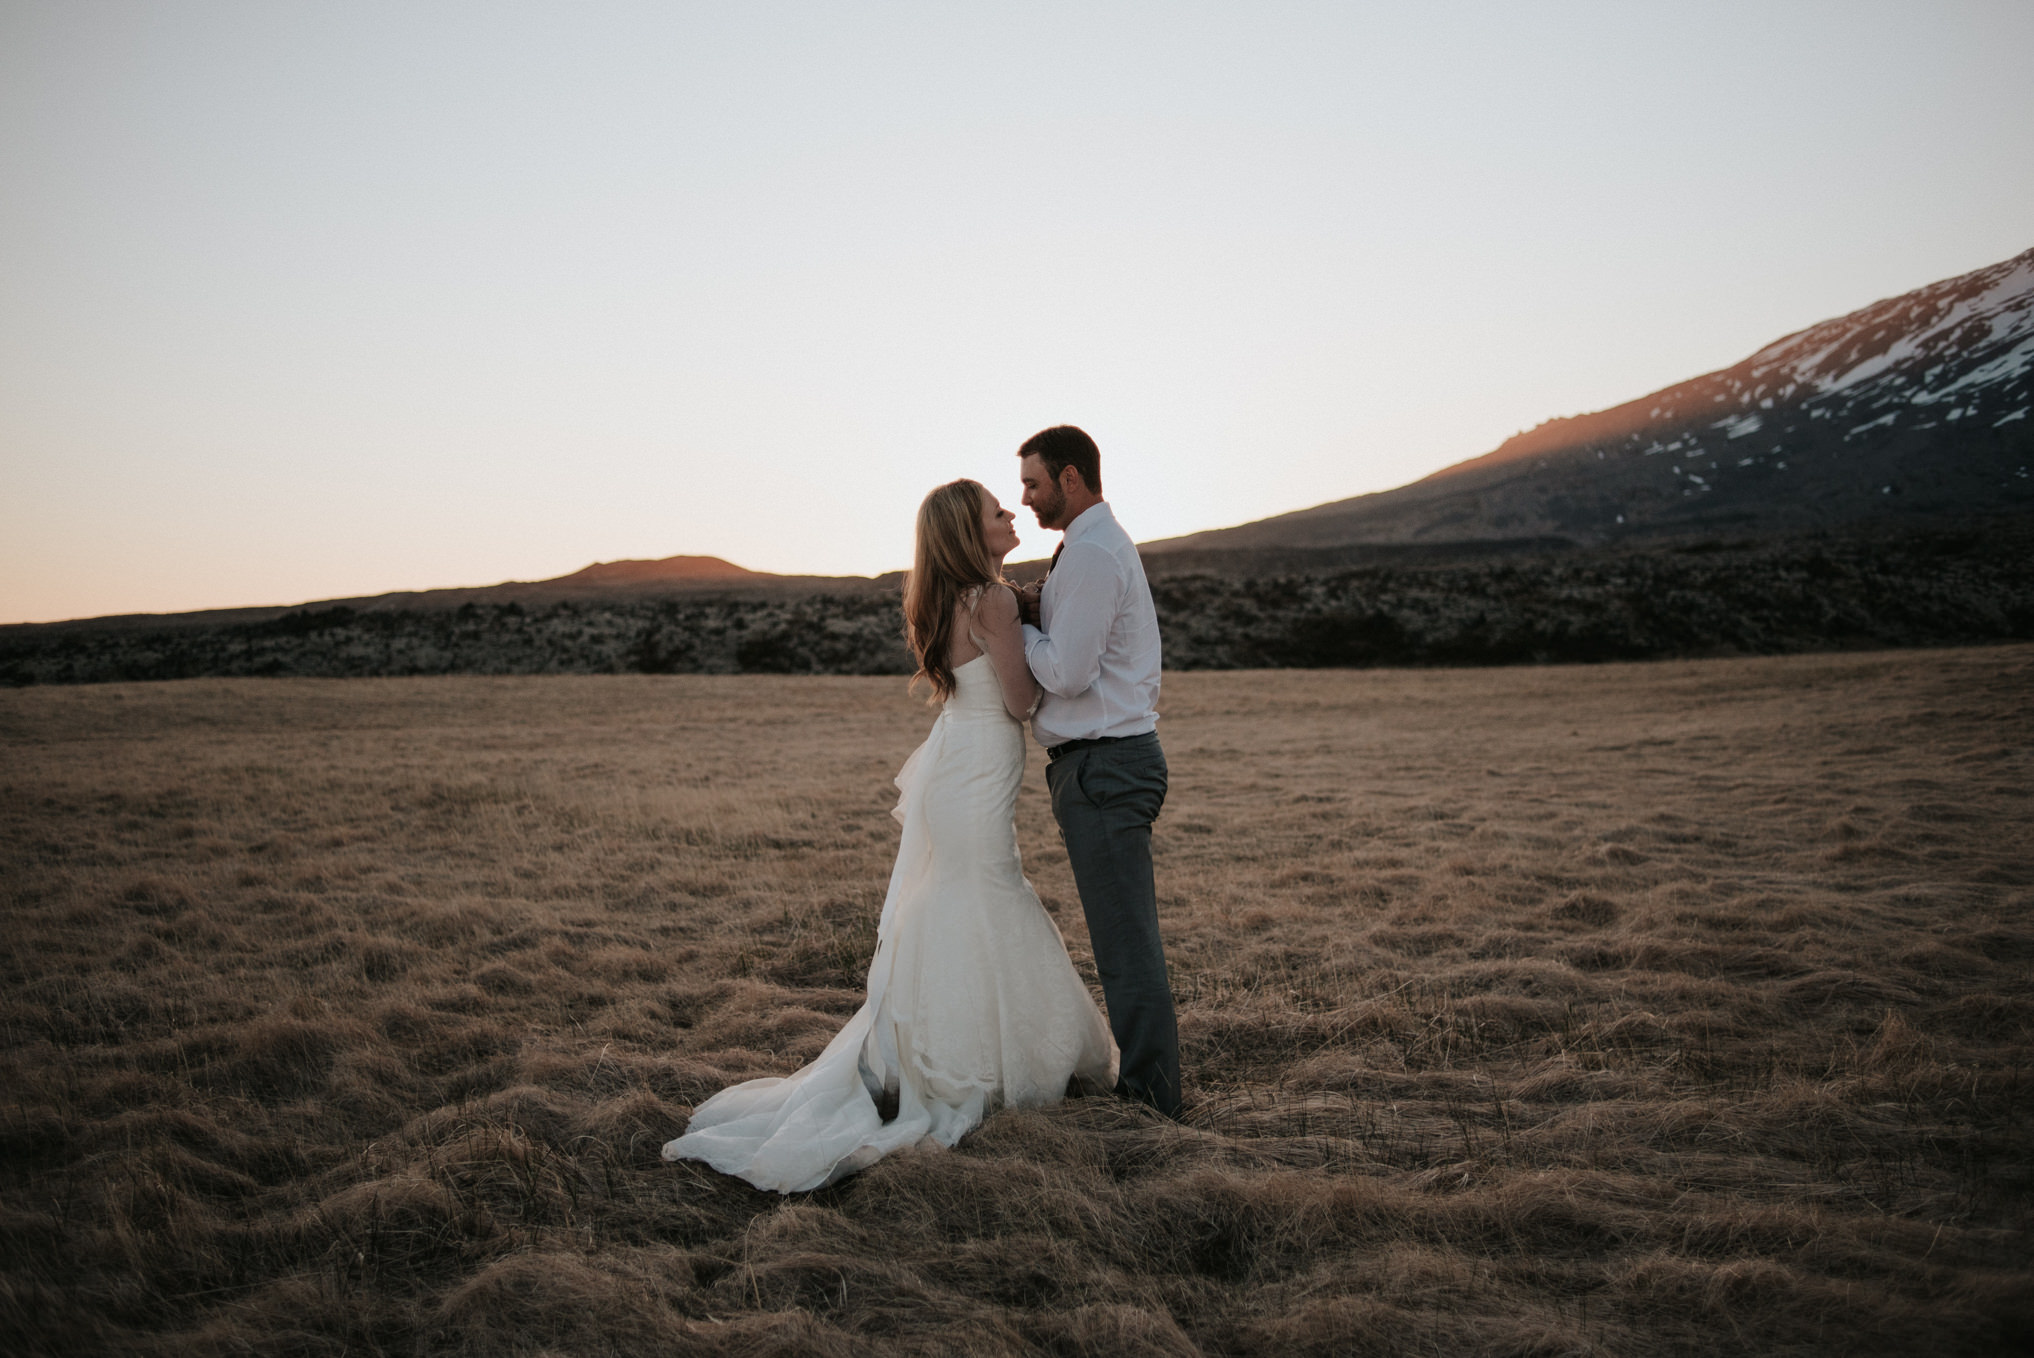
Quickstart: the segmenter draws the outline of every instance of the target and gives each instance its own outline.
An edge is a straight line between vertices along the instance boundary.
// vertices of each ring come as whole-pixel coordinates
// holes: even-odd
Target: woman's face
[[[1015,549],[1020,541],[1014,527],[1015,514],[1002,507],[994,495],[984,489],[982,523],[985,543],[991,556],[999,560]]]

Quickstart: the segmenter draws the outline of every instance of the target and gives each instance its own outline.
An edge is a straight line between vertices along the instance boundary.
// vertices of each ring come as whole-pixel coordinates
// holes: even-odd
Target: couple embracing
[[[1044,582],[1017,591],[1002,579],[1003,558],[1018,544],[1013,515],[981,484],[963,479],[934,489],[921,505],[905,598],[906,640],[943,708],[928,737],[898,773],[900,845],[882,913],[864,1004],[814,1061],[788,1077],[752,1080],[721,1091],[696,1109],[685,1134],[663,1147],[665,1160],[697,1159],[764,1189],[793,1193],[825,1186],[904,1148],[952,1145],[997,1107],[1054,1103],[1073,1085],[1112,1090],[1176,1118],[1181,1110],[1177,1031],[1157,922],[1149,832],[1166,794],[1166,765],[1155,733],[1161,641],[1138,551],[1102,498],[1098,448],[1081,429],[1061,425],[1036,434],[1019,449],[1023,499],[1042,527],[1065,532]],[[1023,875],[1013,824],[1029,722],[1048,755],[1047,781],[1088,924],[1109,1014],[1106,1023],[1071,964],[1061,934]]]

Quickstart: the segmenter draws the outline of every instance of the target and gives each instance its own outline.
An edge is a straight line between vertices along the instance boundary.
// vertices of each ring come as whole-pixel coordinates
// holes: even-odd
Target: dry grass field
[[[1161,898],[1181,1012],[1190,1112],[1177,1126],[1106,1098],[995,1116],[951,1153],[898,1156],[837,1187],[788,1201],[657,1156],[694,1104],[729,1081],[794,1068],[855,1008],[894,842],[891,778],[930,720],[897,679],[726,676],[190,682],[1,692],[0,1347],[17,1354],[1981,1354],[2034,1342],[2034,646],[2005,648],[1545,669],[1176,674],[1165,688],[1173,793],[1157,837]],[[1030,872],[1091,978],[1081,918],[1032,759],[1020,830]]]

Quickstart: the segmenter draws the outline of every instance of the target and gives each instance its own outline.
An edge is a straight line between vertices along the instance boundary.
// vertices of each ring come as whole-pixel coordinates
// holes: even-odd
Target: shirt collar
[[[1099,501],[1080,514],[1063,532],[1063,545],[1070,545],[1087,537],[1106,523],[1114,523],[1113,516],[1107,501]]]

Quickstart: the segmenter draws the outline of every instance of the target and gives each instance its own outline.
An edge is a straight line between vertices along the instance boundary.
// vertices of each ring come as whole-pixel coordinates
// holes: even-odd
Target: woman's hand
[[[1016,596],[1021,622],[1034,626],[1041,626],[1040,605],[1043,583],[1043,578],[1017,589]]]

